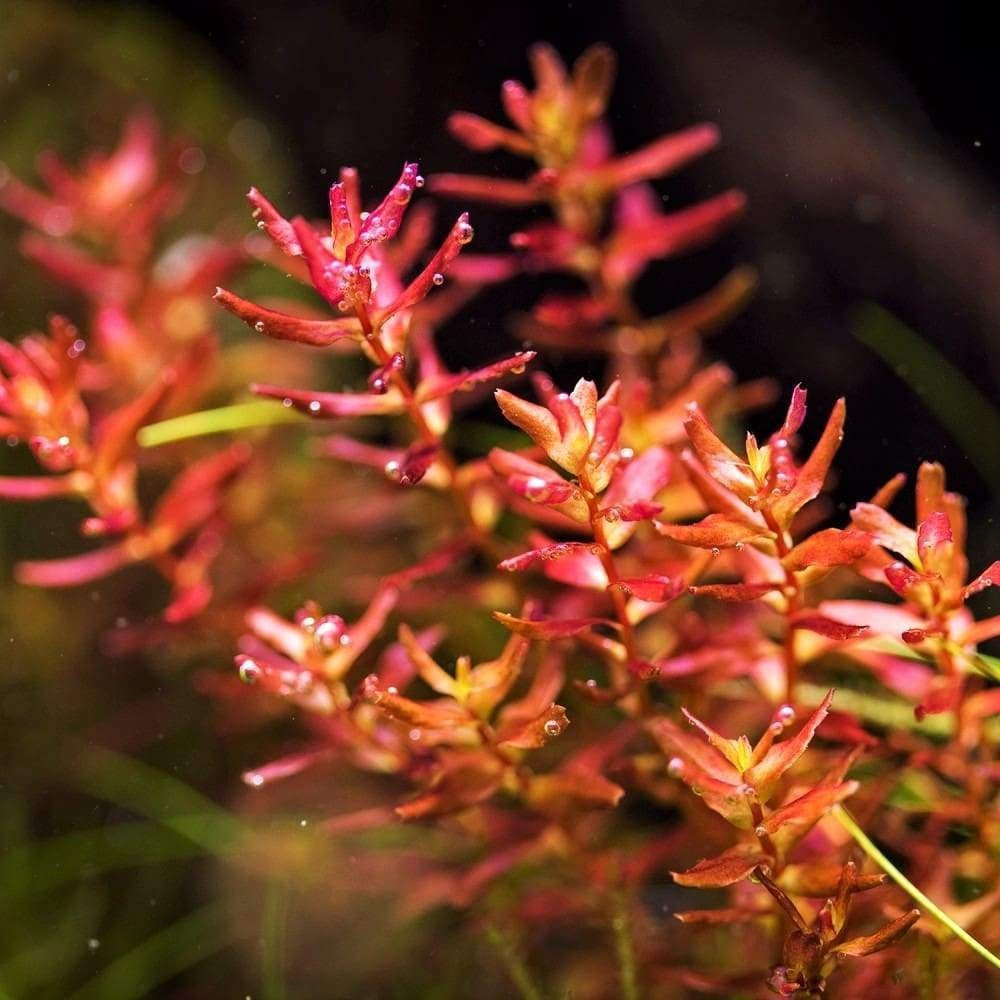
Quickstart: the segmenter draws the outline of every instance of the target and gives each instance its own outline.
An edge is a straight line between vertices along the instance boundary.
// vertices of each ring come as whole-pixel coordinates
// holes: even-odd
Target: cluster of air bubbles
[[[341,616],[334,614],[319,615],[314,607],[306,607],[298,610],[295,619],[300,628],[310,634],[318,647],[325,652],[329,652],[337,648],[348,645],[351,640],[345,621]]]
[[[369,245],[378,242],[382,242],[388,239],[391,233],[390,227],[384,224],[380,216],[363,213],[361,217],[364,224],[364,229],[360,238],[362,244]]]
[[[779,496],[786,494],[791,488],[795,480],[795,465],[788,440],[783,437],[776,437],[771,442],[771,471],[770,478],[772,495]]]
[[[369,377],[368,384],[371,392],[378,395],[383,395],[389,391],[392,375],[403,371],[405,367],[405,356],[401,353],[397,352],[382,366],[373,371]]]
[[[781,705],[775,714],[775,721],[781,724],[783,728],[790,726],[796,721],[796,713],[794,708],[788,704]]]
[[[75,457],[75,453],[69,436],[62,435],[57,438],[50,438],[42,436],[32,437],[29,441],[29,446],[39,461],[47,464],[51,467],[59,467],[64,468],[71,465]]]
[[[72,343],[67,349],[67,356],[72,360],[74,360],[84,353],[86,347],[86,343],[83,339],[77,338]]]

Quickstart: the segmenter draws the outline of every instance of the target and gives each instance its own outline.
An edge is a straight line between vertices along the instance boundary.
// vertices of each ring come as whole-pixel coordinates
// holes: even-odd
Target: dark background
[[[934,371],[893,371],[852,335],[853,309],[865,301],[883,305],[950,360],[991,400],[997,399],[1000,244],[996,192],[1000,155],[1000,127],[995,110],[1000,74],[988,10],[977,4],[832,3],[626,0],[598,5],[579,3],[346,2],[296,4],[217,2],[163,2],[162,9],[213,45],[259,112],[279,128],[300,171],[290,208],[321,210],[328,175],[344,162],[357,164],[374,192],[391,181],[402,157],[419,158],[425,170],[507,171],[520,165],[463,151],[444,132],[443,121],[455,106],[500,118],[498,87],[504,77],[527,77],[525,50],[535,40],[548,39],[569,59],[595,40],[608,41],[622,56],[612,115],[620,148],[629,148],[705,118],[720,123],[723,148],[662,185],[670,206],[734,185],[748,191],[751,212],[732,234],[710,248],[656,268],[639,289],[645,305],[658,309],[703,290],[733,262],[752,262],[762,274],[756,303],[712,346],[744,379],[772,373],[786,391],[802,379],[822,410],[841,392],[849,398],[850,417],[842,471],[845,500],[867,495],[894,470],[913,471],[918,460],[938,457],[949,466],[951,485],[969,495],[974,514],[984,512],[999,469],[976,467],[920,399],[935,392]],[[457,355],[495,356],[502,329],[494,317],[503,300],[487,297],[451,345]],[[476,205],[477,247],[499,246],[516,219]]]

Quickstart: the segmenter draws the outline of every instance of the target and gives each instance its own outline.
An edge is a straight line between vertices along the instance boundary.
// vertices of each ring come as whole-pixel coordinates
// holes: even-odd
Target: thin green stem
[[[271,879],[266,890],[261,926],[261,955],[262,989],[264,1000],[284,1000],[286,993],[284,982],[285,948],[287,931],[289,900],[289,888],[285,881],[278,877]]]
[[[623,1000],[640,1000],[636,959],[634,949],[629,918],[626,910],[624,893],[618,892],[614,898],[614,910],[611,921],[619,969]]]
[[[1000,489],[1000,463],[995,446],[990,444],[1000,433],[1000,413],[987,397],[927,341],[885,309],[873,303],[866,303],[857,309],[852,319],[852,329],[855,337],[879,355],[910,386],[953,437],[994,490]]]
[[[879,849],[861,828],[847,810],[839,805],[834,807],[833,814],[869,857],[892,879],[953,934],[994,967],[1000,969],[1000,959],[970,934],[911,882]]]
[[[543,994],[540,988],[536,985],[526,964],[513,941],[496,924],[487,924],[486,929],[487,938],[496,951],[508,975],[517,988],[522,1000],[543,1000]]]
[[[142,447],[156,447],[184,439],[251,428],[305,422],[308,417],[276,401],[258,400],[183,415],[148,425],[138,431],[137,440]]]

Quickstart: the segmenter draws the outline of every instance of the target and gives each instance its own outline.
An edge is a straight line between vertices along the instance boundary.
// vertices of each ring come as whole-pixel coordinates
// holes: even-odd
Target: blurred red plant
[[[398,559],[398,524],[416,519],[420,556],[345,590],[362,610],[352,624],[310,600],[288,619],[259,603],[267,585],[240,600],[239,678],[265,697],[305,715],[310,740],[294,753],[246,772],[256,788],[333,758],[397,778],[414,796],[329,819],[331,836],[393,821],[424,821],[477,842],[478,858],[463,868],[427,858],[402,897],[408,912],[449,904],[525,928],[532,943],[583,920],[609,923],[616,946],[588,968],[600,995],[649,991],[736,995],[749,981],[785,996],[819,995],[833,976],[841,989],[901,996],[979,982],[979,959],[921,931],[926,946],[948,950],[948,974],[931,962],[900,985],[893,978],[917,915],[859,870],[833,812],[849,797],[873,834],[891,843],[913,875],[933,875],[933,904],[966,930],[996,931],[997,868],[996,661],[977,647],[1000,633],[1000,617],[977,620],[967,604],[1000,580],[1000,562],[968,581],[963,504],[931,462],[917,472],[917,529],[906,528],[885,510],[904,482],[897,475],[841,527],[820,527],[831,507],[824,491],[845,429],[845,401],[835,402],[811,450],[799,448],[807,392],[796,385],[783,424],[762,443],[748,433],[741,453],[730,446],[733,417],[771,397],[769,385],[736,386],[724,365],[704,361],[702,339],[743,303],[754,279],[741,267],[700,298],[663,316],[643,318],[631,290],[651,262],[696,248],[736,220],[746,199],[734,190],[666,215],[651,184],[714,147],[718,131],[704,124],[617,156],[605,118],[616,59],[596,45],[567,70],[549,46],[532,49],[535,91],[508,80],[501,92],[510,127],[461,111],[449,118],[450,132],[473,150],[503,149],[534,162],[527,179],[439,174],[426,186],[437,195],[504,206],[548,206],[552,216],[513,233],[506,253],[467,253],[474,232],[464,212],[431,252],[432,217],[411,199],[425,183],[412,162],[380,203],[364,212],[358,173],[346,167],[329,190],[330,223],[286,218],[255,188],[248,195],[257,223],[281,255],[281,267],[319,293],[323,307],[261,305],[220,287],[216,301],[259,334],[316,348],[355,349],[371,370],[356,392],[255,385],[253,391],[317,420],[347,419],[350,431],[324,440],[325,455],[385,473],[348,522],[349,496],[332,492],[330,535],[359,564],[370,544]],[[151,264],[158,223],[177,203],[180,189],[156,155],[156,128],[146,113],[133,118],[116,153],[90,159],[76,176],[50,155],[40,163],[47,195],[3,174],[0,205],[32,226],[23,249],[89,304],[85,333],[55,317],[48,333],[0,345],[0,432],[28,444],[46,476],[0,477],[0,494],[16,500],[75,495],[91,506],[82,532],[113,537],[110,546],[65,559],[21,564],[22,581],[49,587],[80,583],[135,561],[150,560],[174,586],[168,621],[195,616],[211,601],[210,566],[221,542],[225,490],[250,458],[241,442],[181,468],[148,516],[134,488],[144,459],[134,437],[180,394],[187,409],[203,396],[216,339],[210,320],[184,307],[243,260],[241,249],[215,242],[172,284]],[[539,353],[526,349],[477,369],[449,372],[436,349],[436,333],[479,287],[525,272],[564,271],[579,289],[542,298],[516,331],[539,347],[606,358],[606,391],[584,378],[567,394],[543,373],[531,378],[538,403],[497,388],[499,411],[531,440],[501,439],[484,455],[463,437],[460,394],[522,374]],[[684,933],[663,932],[642,893],[669,869],[678,885],[715,891],[706,909],[676,890]],[[709,964],[696,938],[704,926],[729,926],[728,946]],[[885,794],[911,779],[923,789],[910,821]],[[511,634],[484,656],[479,623],[492,617]],[[552,982],[575,982],[582,956],[566,948]],[[914,704],[913,716],[881,718],[890,691]],[[448,505],[419,506],[397,490],[420,484]],[[442,645],[459,654],[451,671],[434,651]],[[383,639],[391,616],[398,615],[396,643]],[[763,732],[756,742],[714,729]],[[973,870],[977,893],[958,891]],[[831,681],[852,696],[839,706]],[[679,710],[700,736],[677,724]]]

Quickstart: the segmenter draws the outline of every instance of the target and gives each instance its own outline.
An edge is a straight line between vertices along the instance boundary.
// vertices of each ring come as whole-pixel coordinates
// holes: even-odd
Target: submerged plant
[[[962,498],[945,490],[943,468],[927,462],[918,471],[916,529],[887,513],[904,477],[899,475],[833,526],[827,487],[847,422],[843,399],[806,435],[806,390],[796,385],[780,428],[735,446],[735,422],[774,395],[769,384],[738,385],[725,365],[707,360],[702,340],[738,309],[754,285],[752,271],[739,267],[705,295],[660,316],[642,316],[632,293],[649,264],[708,242],[739,217],[746,199],[734,190],[667,214],[651,184],[713,148],[718,131],[704,124],[617,155],[605,117],[615,56],[595,45],[568,70],[549,46],[531,49],[535,90],[509,80],[501,91],[509,126],[459,111],[447,125],[472,150],[502,149],[531,161],[527,177],[432,175],[426,190],[467,203],[548,209],[511,235],[509,250],[476,253],[466,211],[436,244],[417,163],[407,162],[387,196],[366,211],[357,170],[345,168],[329,191],[329,220],[287,219],[255,188],[248,193],[254,219],[274,247],[252,249],[317,295],[261,302],[218,287],[214,299],[259,335],[328,352],[339,363],[336,390],[321,384],[331,370],[309,362],[287,369],[309,387],[254,383],[253,393],[276,403],[251,418],[275,425],[291,409],[325,434],[306,461],[286,447],[301,430],[274,432],[248,472],[249,445],[173,454],[172,480],[148,514],[135,487],[149,460],[135,436],[162,415],[192,410],[213,388],[209,358],[220,351],[203,286],[234,276],[252,244],[213,243],[169,281],[153,258],[158,222],[178,196],[175,181],[160,179],[150,118],[137,116],[118,151],[73,174],[51,157],[42,162],[49,195],[0,174],[0,205],[30,224],[24,250],[86,301],[81,330],[56,317],[48,333],[0,345],[0,431],[29,446],[43,475],[0,477],[0,494],[15,500],[73,496],[90,506],[82,531],[111,541],[81,555],[20,565],[24,584],[67,586],[146,560],[173,586],[168,623],[205,616],[232,635],[240,684],[211,687],[245,706],[258,699],[299,721],[303,742],[290,756],[251,762],[244,779],[255,789],[334,761],[391,778],[377,799],[327,819],[329,837],[354,835],[400,822],[436,828],[449,850],[406,850],[398,900],[408,919],[439,906],[468,911],[473,928],[484,923],[521,995],[745,995],[818,996],[832,983],[844,995],[971,995],[998,962],[980,942],[997,934],[997,661],[978,647],[1000,634],[1000,617],[975,617],[981,594],[1000,582],[1000,562],[969,578]],[[452,372],[441,358],[440,332],[480,288],[528,271],[567,275],[575,290],[545,295],[515,327],[533,349],[490,348],[486,365]],[[292,565],[266,575],[239,545],[213,569],[232,523],[226,495],[278,480],[295,463],[299,503],[263,502],[243,530],[277,524],[294,546]],[[906,875],[980,950],[974,953],[920,916],[859,852],[838,821],[846,801],[870,836],[891,846]],[[595,374],[566,391],[541,369],[546,350],[589,356]],[[480,449],[463,414],[487,389],[517,435],[494,427]],[[294,604],[273,590],[295,576],[312,599]],[[185,437],[217,429],[210,414],[191,413]],[[648,904],[656,887],[679,928]],[[336,581],[321,572],[323,559],[337,559]],[[689,887],[711,890],[702,907]],[[545,954],[545,987],[533,985]],[[711,951],[698,939],[715,927]]]

